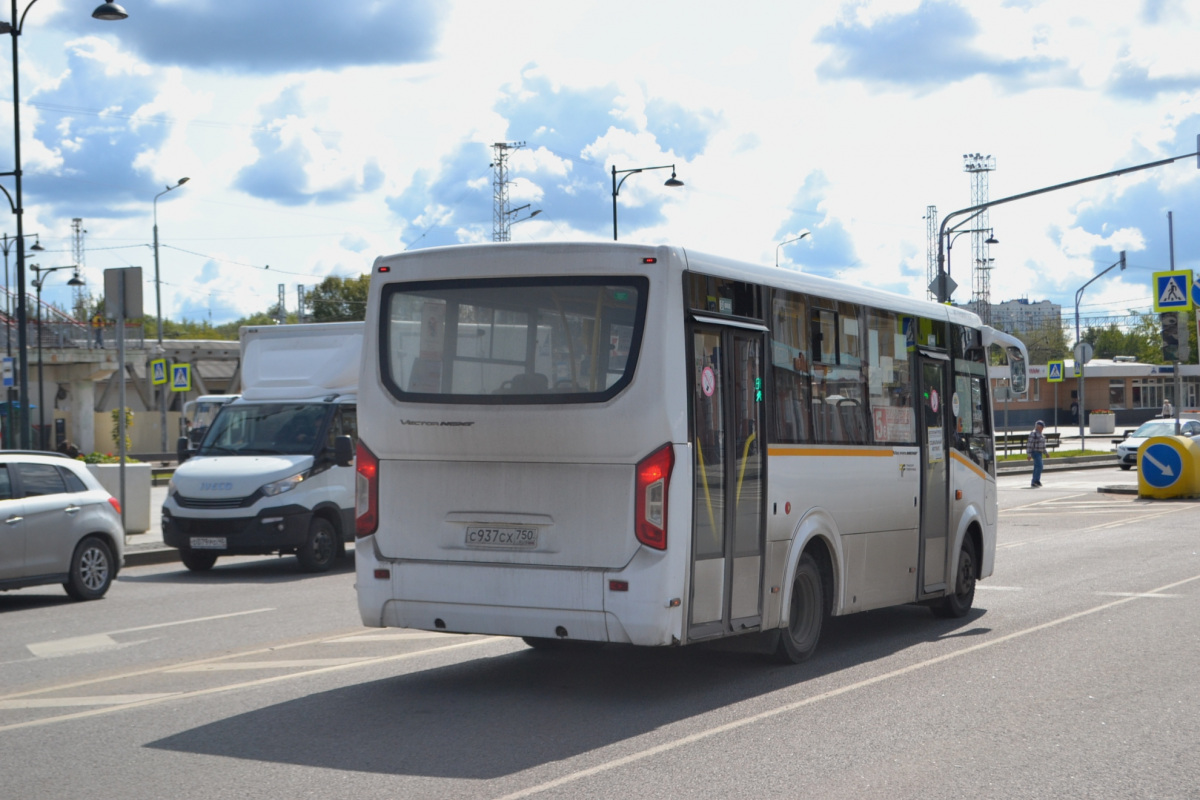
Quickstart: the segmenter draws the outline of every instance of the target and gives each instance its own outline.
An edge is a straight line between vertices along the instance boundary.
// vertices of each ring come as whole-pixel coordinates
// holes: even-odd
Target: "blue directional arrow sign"
[[[1157,489],[1167,489],[1178,481],[1183,471],[1182,456],[1173,446],[1160,442],[1149,444],[1143,451],[1139,459],[1139,469],[1144,480],[1151,486]]]

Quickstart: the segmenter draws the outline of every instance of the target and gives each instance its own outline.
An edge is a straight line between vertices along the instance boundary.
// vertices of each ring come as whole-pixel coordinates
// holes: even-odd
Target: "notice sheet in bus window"
[[[632,378],[644,327],[648,280],[642,276],[623,277],[456,280],[389,284],[384,287],[380,353],[384,383],[396,398],[421,402],[527,403],[593,402],[606,400],[624,388]]]

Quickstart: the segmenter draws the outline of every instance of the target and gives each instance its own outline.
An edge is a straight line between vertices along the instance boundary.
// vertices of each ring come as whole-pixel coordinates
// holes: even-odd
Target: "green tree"
[[[1028,351],[1031,364],[1044,364],[1049,361],[1066,357],[1070,351],[1063,328],[1060,324],[1054,321],[1047,321],[1037,328],[1021,333],[1018,337],[1024,342]]]
[[[370,275],[366,274],[354,278],[328,277],[311,291],[306,293],[306,303],[312,311],[312,319],[317,322],[350,321],[359,321],[365,318]]]

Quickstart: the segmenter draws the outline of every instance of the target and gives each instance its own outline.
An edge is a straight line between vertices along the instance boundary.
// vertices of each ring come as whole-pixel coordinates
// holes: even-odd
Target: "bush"
[[[77,459],[87,464],[116,464],[120,462],[119,457],[109,453],[106,454],[95,451],[91,453],[78,455]],[[126,456],[125,463],[141,463],[136,459]]]

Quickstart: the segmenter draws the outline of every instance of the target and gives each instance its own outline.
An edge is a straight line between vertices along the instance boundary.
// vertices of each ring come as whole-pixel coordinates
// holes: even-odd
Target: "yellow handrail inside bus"
[[[698,437],[696,441],[697,455],[697,463],[700,470],[709,520],[711,529],[715,535],[717,532],[712,505],[710,489],[700,442]]]
[[[744,477],[744,474],[748,460],[748,452],[751,444],[756,437],[756,433],[752,433],[746,440],[742,456],[742,462],[739,471],[735,500],[735,510],[740,506],[740,494]]]

